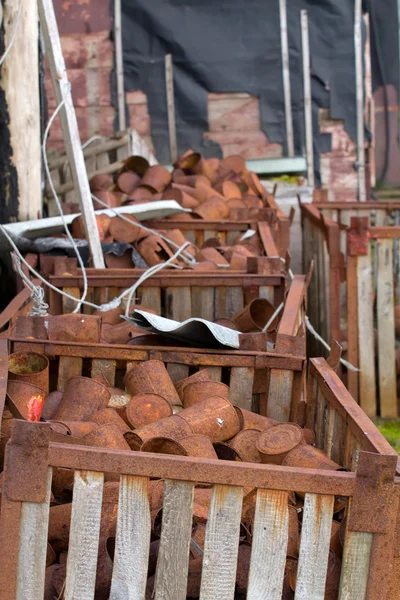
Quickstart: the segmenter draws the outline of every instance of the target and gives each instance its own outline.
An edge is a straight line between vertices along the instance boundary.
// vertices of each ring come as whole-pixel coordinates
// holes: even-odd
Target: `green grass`
[[[378,428],[382,434],[388,441],[395,450],[400,454],[400,420],[395,421],[381,420],[377,420],[376,424]]]

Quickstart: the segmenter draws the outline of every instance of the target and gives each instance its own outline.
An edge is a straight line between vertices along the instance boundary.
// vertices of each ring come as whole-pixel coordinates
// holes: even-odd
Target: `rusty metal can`
[[[218,457],[210,439],[204,435],[196,434],[194,435],[188,436],[180,439],[180,444],[186,451],[188,456],[203,458],[218,459]]]
[[[115,409],[111,408],[104,408],[94,413],[91,417],[91,421],[98,425],[102,425],[112,423],[116,425],[120,429],[123,434],[131,429],[119,415]]]
[[[171,405],[180,403],[180,399],[173,383],[163,362],[158,360],[152,360],[144,362],[139,362],[127,372],[124,378],[124,383],[128,391],[133,395],[148,393],[159,395],[166,399]]]
[[[149,439],[143,443],[140,449],[141,452],[146,452],[166,454],[186,456],[188,455],[186,449],[182,446],[180,442],[168,437],[155,437]]]
[[[110,222],[109,231],[112,237],[117,241],[127,243],[132,243],[136,241],[139,236],[141,232],[141,228],[134,224],[139,222],[133,215],[123,214],[124,218],[118,217],[113,217]],[[127,222],[128,219],[131,223]]]
[[[239,462],[243,462],[237,451],[233,448],[226,442],[214,442],[213,446],[217,455],[218,459],[223,460]]]
[[[194,433],[205,435],[213,442],[224,441],[232,438],[238,433],[240,428],[239,419],[235,410],[231,403],[224,398],[215,397],[180,411],[179,416],[186,421]]]
[[[55,415],[62,398],[63,392],[61,391],[55,391],[49,393],[45,398],[41,416],[45,420],[51,420]]]
[[[155,165],[148,168],[141,181],[141,185],[146,185],[158,192],[162,192],[169,184],[171,181],[171,174],[164,166],[160,165]]]
[[[55,420],[67,420],[84,421],[89,420],[92,414],[107,406],[111,395],[108,389],[102,384],[90,378],[79,376],[70,378],[67,382],[64,393],[60,404],[55,415]]]
[[[40,420],[42,410],[44,405],[45,391],[37,386],[24,381],[14,380],[8,381],[7,390],[8,406],[14,418],[36,421]],[[34,417],[33,412],[36,414],[36,418]]]
[[[246,333],[254,331],[262,330],[268,322],[275,310],[272,304],[267,300],[263,298],[255,298],[238,313],[231,318],[242,333]],[[273,329],[275,325],[275,319],[268,329],[268,331]]]
[[[250,429],[246,429],[241,431],[233,438],[229,441],[229,445],[237,452],[243,462],[262,463],[257,447],[257,441],[260,434],[260,430]]]
[[[252,430],[265,431],[271,427],[275,425],[279,424],[279,422],[275,420],[258,414],[240,407],[234,407],[238,415],[241,430],[252,429]]]
[[[209,373],[207,369],[201,369],[192,375],[181,380],[175,383],[175,387],[178,394],[182,402],[183,400],[183,396],[185,387],[190,384],[195,382],[206,381],[210,381],[211,379]]]
[[[17,380],[34,385],[45,391],[45,395],[47,395],[49,391],[49,363],[48,359],[45,355],[31,352],[19,352],[9,355],[8,362],[8,380]]]
[[[86,422],[78,421],[69,421],[53,420],[49,422],[51,427],[53,431],[79,439],[84,437],[98,428],[98,424],[92,421],[84,421]]]
[[[124,436],[129,445],[132,450],[140,450],[143,443],[152,438],[157,437],[167,437],[178,441],[182,438],[192,434],[193,432],[189,424],[177,414],[172,416],[152,423],[140,428],[135,429],[135,431],[127,432]]]
[[[308,444],[301,444],[289,451],[287,454],[281,464],[285,466],[299,467],[316,469],[335,470],[341,469],[340,465],[330,459],[323,451]]]
[[[217,397],[223,398],[229,400],[230,391],[228,386],[220,382],[212,381],[198,381],[186,385],[183,394],[183,405],[185,409],[200,403],[210,398]]]
[[[125,440],[120,428],[113,423],[107,423],[107,424],[99,426],[94,430],[83,438],[87,445],[124,450],[130,450],[130,446]]]
[[[132,396],[125,410],[126,419],[129,425],[134,429],[139,428],[168,417],[172,415],[173,411],[171,404],[161,396],[153,393],[143,393]]]
[[[309,448],[312,448],[306,445],[304,441],[302,429],[297,424],[291,423],[281,423],[273,426],[261,433],[257,441],[257,446],[262,462],[268,464],[281,464],[288,454],[299,445]]]

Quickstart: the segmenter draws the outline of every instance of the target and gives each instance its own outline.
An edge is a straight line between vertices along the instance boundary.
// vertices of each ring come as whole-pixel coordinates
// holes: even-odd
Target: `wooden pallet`
[[[386,418],[398,417],[398,409],[396,377],[396,345],[394,321],[394,306],[400,302],[400,261],[399,257],[400,229],[400,203],[368,203],[367,204],[323,203],[302,206],[304,266],[314,259],[315,267],[309,291],[308,314],[315,327],[325,340],[335,339],[346,346],[348,360],[361,372],[347,372],[349,390],[369,416],[381,415]],[[310,349],[313,355],[320,353],[320,349],[314,345]]]
[[[395,600],[398,596],[398,583],[389,565],[400,558],[394,542],[399,486],[394,484],[397,456],[352,398],[324,359],[314,359],[310,365],[308,423],[315,426],[317,445],[352,468],[352,472],[315,471],[308,469],[197,459],[49,443],[49,432],[45,423],[17,422],[7,451],[0,522],[0,541],[4,556],[0,564],[0,595],[2,600],[43,599],[52,470],[59,467],[73,469],[75,477],[65,596],[79,600],[93,596],[97,562],[104,476],[106,471],[121,475],[115,557],[112,580],[112,598],[143,598],[146,581],[150,534],[150,516],[148,486],[150,478],[165,479],[161,538],[155,596],[185,599],[192,521],[193,491],[197,482],[211,484],[213,492],[207,523],[200,598],[204,600],[233,598],[244,486],[258,491],[247,599],[281,599],[288,535],[288,492],[295,491],[305,496],[296,590],[296,597],[323,600],[335,495],[349,499],[339,599]],[[92,358],[92,363],[110,359],[103,350],[53,344],[41,346],[51,360]],[[138,358],[138,350],[124,351],[114,349],[114,361],[132,362]],[[11,349],[29,349],[31,345],[12,341]],[[213,364],[227,361],[227,354],[213,360]],[[354,455],[354,450],[365,451]]]

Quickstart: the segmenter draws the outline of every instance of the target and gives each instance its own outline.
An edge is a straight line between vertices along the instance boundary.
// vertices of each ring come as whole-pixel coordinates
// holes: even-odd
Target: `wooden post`
[[[118,106],[118,116],[119,130],[123,132],[126,128],[125,101],[124,76],[123,61],[122,35],[121,22],[121,0],[114,0],[114,32],[115,42],[116,64],[117,84]]]
[[[280,6],[280,20],[281,42],[282,63],[285,113],[288,156],[293,158],[294,154],[294,145],[293,122],[292,116],[291,91],[289,61],[288,30],[287,32],[287,11],[286,0],[279,0]]]
[[[356,90],[357,116],[357,143],[358,165],[358,179],[359,201],[366,202],[365,162],[364,133],[364,113],[363,72],[363,60],[362,37],[361,25],[362,21],[362,0],[355,0],[355,14],[354,31],[355,53]]]
[[[170,155],[170,159],[173,164],[177,160],[177,139],[176,132],[175,109],[174,94],[173,71],[172,54],[165,55],[165,68],[166,90],[167,100],[168,120]]]
[[[0,76],[0,145],[2,149],[0,156],[0,222],[5,223],[10,221],[42,218],[42,212],[40,125],[39,76],[39,35],[37,3],[31,0],[23,3],[13,44],[1,67]],[[10,43],[15,28],[20,0],[8,0],[4,3],[3,26],[4,30],[0,31],[0,58]]]
[[[65,102],[60,112],[60,116],[68,159],[70,166],[75,187],[84,219],[87,239],[93,260],[93,267],[98,268],[104,268],[105,266],[94,210],[79,133],[76,116],[72,100],[65,63],[63,57],[53,4],[52,0],[39,0],[38,4],[41,24],[57,103]]]
[[[305,130],[308,182],[309,186],[314,187],[314,166],[313,143],[312,107],[311,80],[310,54],[309,41],[308,16],[307,10],[301,10],[302,51],[303,63],[304,106]]]

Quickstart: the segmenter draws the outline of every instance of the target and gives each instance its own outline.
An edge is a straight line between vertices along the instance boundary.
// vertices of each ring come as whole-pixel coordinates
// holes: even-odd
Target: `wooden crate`
[[[288,492],[295,491],[305,496],[296,591],[296,598],[323,600],[335,495],[349,498],[339,598],[343,600],[394,600],[398,598],[398,584],[392,564],[396,557],[395,528],[400,486],[395,484],[397,456],[357,405],[324,359],[314,359],[310,365],[308,422],[315,425],[317,445],[353,468],[351,473],[211,460],[73,446],[49,442],[49,432],[46,424],[17,421],[7,450],[0,521],[0,541],[4,556],[0,564],[0,597],[4,600],[38,600],[43,598],[52,469],[59,467],[75,470],[75,478],[67,571],[66,598],[93,598],[98,551],[104,472],[120,474],[120,488],[112,598],[144,598],[150,537],[149,478],[165,479],[161,537],[156,584],[156,598],[185,598],[192,522],[193,489],[197,482],[211,484],[213,492],[207,524],[203,563],[201,600],[233,599],[244,487],[258,490],[247,600],[281,600],[288,535]],[[60,346],[50,345],[42,347],[52,357],[60,354]],[[76,358],[77,350],[69,346],[66,353]],[[81,348],[79,354],[82,359],[88,350]],[[354,448],[362,451],[353,455]]]
[[[346,348],[348,360],[361,372],[348,371],[347,378],[349,390],[369,416],[380,415],[387,418],[394,418],[398,416],[396,368],[396,344],[394,320],[394,306],[400,302],[400,259],[399,255],[400,221],[400,203],[378,203],[368,202],[367,204],[323,203],[302,206],[304,266],[314,259],[315,266],[308,297],[308,314],[314,326],[325,340],[336,339]],[[313,355],[320,353],[320,348],[314,344],[309,346]]]

